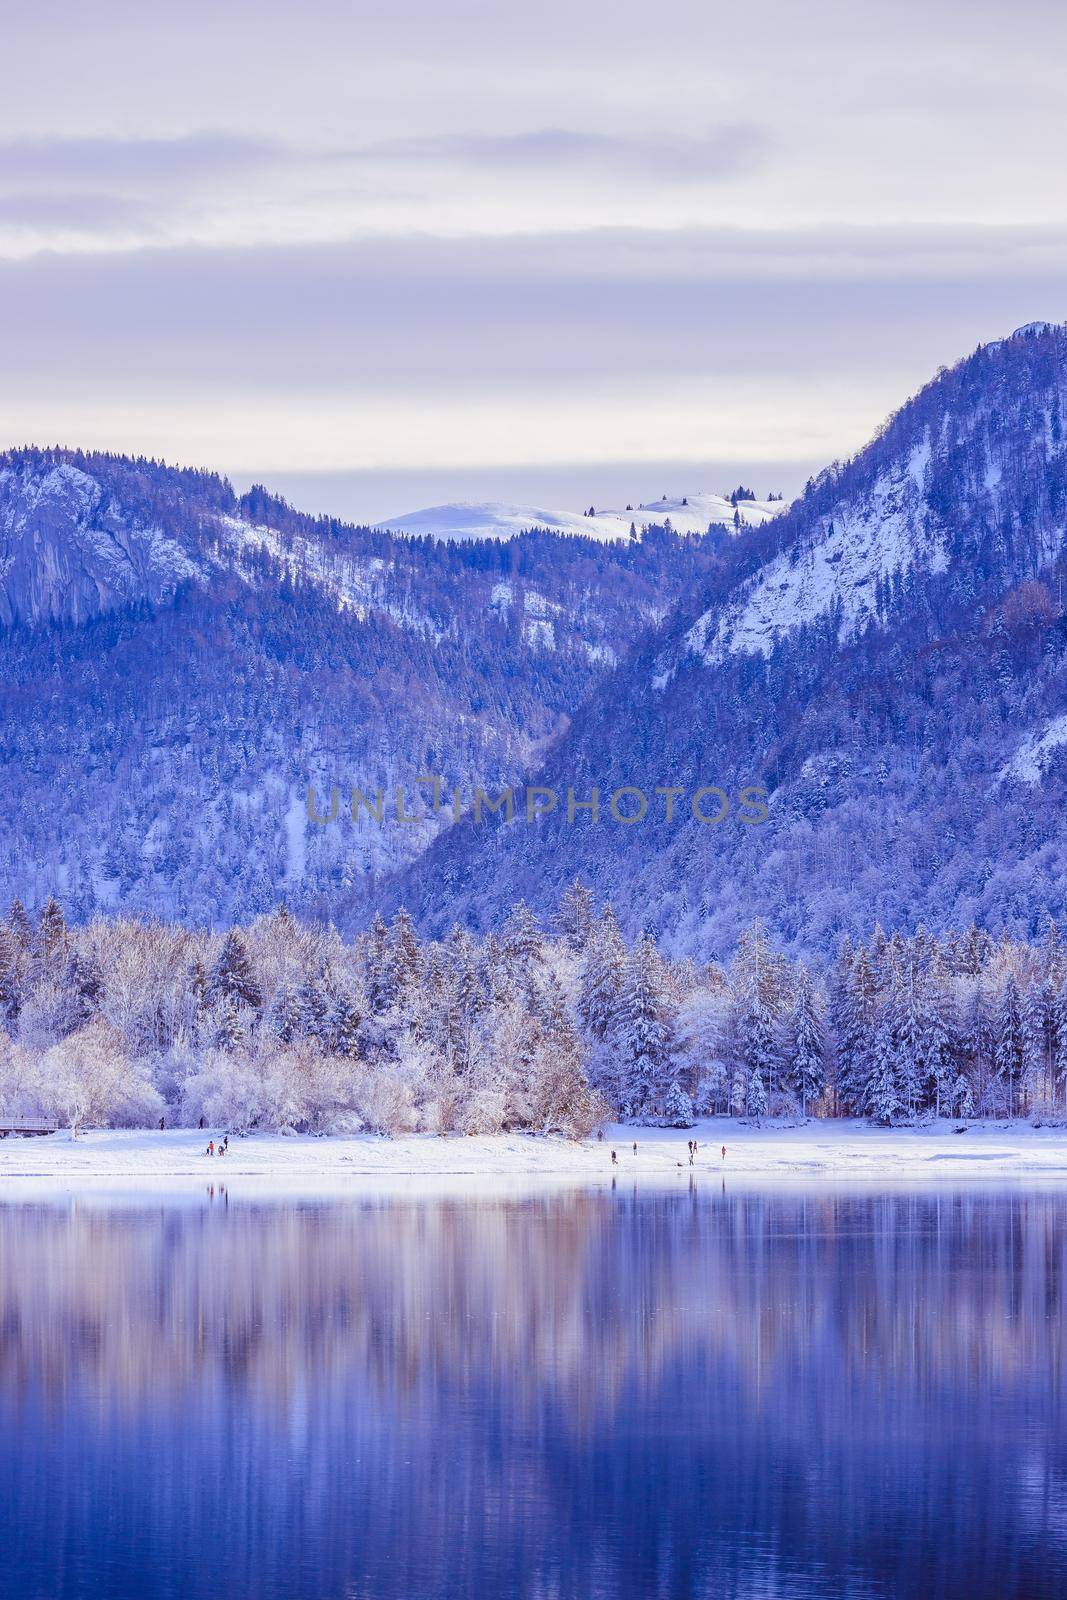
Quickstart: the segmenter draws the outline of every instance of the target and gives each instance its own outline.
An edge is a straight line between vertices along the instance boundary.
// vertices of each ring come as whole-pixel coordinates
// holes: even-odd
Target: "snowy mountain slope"
[[[604,679],[547,755],[535,781],[559,793],[600,791],[600,817],[569,818],[563,803],[529,827],[455,827],[409,869],[394,891],[429,927],[437,926],[441,883],[450,885],[446,917],[488,928],[519,897],[547,913],[576,874],[613,905],[632,934],[649,928],[677,953],[720,958],[755,915],[795,950],[832,950],[843,932],[866,937],[877,919],[887,928],[970,922],[1030,935],[1046,911],[1067,918],[1067,769],[1063,733],[1067,700],[1067,329],[1040,324],[975,352],[909,400],[854,460],[826,470],[779,519],[727,541],[721,569]],[[613,823],[608,799],[622,787],[641,790],[649,807],[639,826]],[[688,801],[707,785],[723,790],[731,806],[713,826]],[[750,783],[767,791],[767,822],[749,827],[737,801]]]
[[[543,528],[560,534],[611,541],[627,538],[632,525],[638,532],[649,526],[663,526],[668,520],[675,533],[702,534],[712,527],[758,526],[781,513],[785,505],[780,501],[740,501],[736,506],[726,497],[711,493],[700,493],[611,510],[598,510],[594,515],[494,502],[471,503],[457,502],[433,507],[389,519],[380,526],[410,536],[427,536],[448,540],[509,539],[531,528]]]
[[[922,442],[905,462],[889,470],[854,502],[840,501],[813,541],[796,544],[765,566],[720,613],[705,613],[686,637],[686,645],[710,664],[733,652],[769,653],[777,638],[834,612],[840,639],[850,638],[878,618],[880,586],[912,568],[941,572],[947,563],[945,540],[932,525],[922,488],[930,454],[929,441]]]
[[[1067,744],[1067,713],[1062,713],[1038,728],[1025,737],[1017,749],[998,774],[998,782],[1011,781],[1032,785],[1040,784],[1055,752]]]
[[[983,541],[1025,539],[1035,571],[1059,552],[1067,522],[1067,510],[1060,494],[1067,452],[1064,431],[1067,391],[1062,372],[1067,329],[1035,322],[980,350],[950,376],[951,404],[940,406],[946,384],[931,385],[893,418],[881,437],[857,461],[825,472],[812,493],[786,513],[778,527],[783,549],[739,588],[726,604],[701,616],[685,638],[685,648],[711,665],[734,653],[769,654],[778,639],[830,618],[841,643],[883,620],[901,591],[976,555]],[[1061,371],[1038,400],[1030,404],[1029,367],[1058,359]],[[1031,504],[1032,486],[1048,478],[1054,489]]]
[[[0,456],[3,558],[0,574],[0,895],[35,903],[54,890],[79,918],[105,906],[211,922],[267,910],[283,894],[293,908],[332,917],[367,887],[410,862],[447,824],[452,813],[420,806],[419,774],[492,791],[530,771],[604,675],[671,606],[721,564],[721,538],[681,540],[661,531],[608,544],[545,532],[485,543],[422,541],[302,515],[259,487],[241,498],[219,477],[101,454],[27,449]],[[389,797],[383,825],[351,817],[351,789]],[[309,784],[326,812],[337,793],[333,825],[316,824],[306,813]],[[404,784],[420,822],[399,826],[392,799]]]

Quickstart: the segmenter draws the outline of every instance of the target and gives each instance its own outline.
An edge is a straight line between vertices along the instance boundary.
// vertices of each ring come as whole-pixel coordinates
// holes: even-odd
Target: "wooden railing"
[[[59,1131],[60,1124],[52,1119],[37,1115],[11,1115],[0,1112],[0,1137],[5,1137],[9,1134],[44,1135]]]

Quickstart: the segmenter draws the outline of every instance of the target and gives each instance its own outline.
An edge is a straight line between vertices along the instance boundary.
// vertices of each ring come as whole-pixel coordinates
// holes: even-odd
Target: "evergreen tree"
[[[53,896],[49,896],[40,912],[33,940],[33,953],[38,963],[46,964],[65,953],[68,943],[68,931],[63,911],[58,902]]]
[[[325,1049],[329,1041],[329,1028],[328,1021],[331,1005],[325,982],[321,974],[308,973],[297,987],[294,997],[294,1003],[299,1035]]]
[[[810,1107],[814,1105],[822,1094],[826,1080],[823,1026],[814,985],[806,968],[801,968],[798,975],[794,999],[788,1025],[786,1045],[786,1068],[788,1084],[800,1102],[803,1115],[807,1116]]]
[[[535,965],[540,963],[543,958],[543,937],[539,923],[525,901],[521,900],[513,906],[502,931],[502,948],[509,968],[525,980],[529,979]]]
[[[618,1015],[619,1001],[626,964],[626,949],[611,906],[604,909],[589,939],[581,972],[578,1011],[582,1028],[594,1042],[602,1042],[609,1037]]]
[[[295,989],[286,986],[279,990],[272,1004],[269,1019],[270,1032],[283,1044],[290,1044],[300,1035],[302,1022],[301,1010]]]
[[[0,925],[0,1020],[10,1026],[17,1018],[21,1006],[23,974],[22,970],[23,958],[11,926],[6,923]]]
[[[896,1084],[903,1109],[908,1116],[914,1115],[920,1101],[921,1087],[927,1072],[926,1029],[919,978],[913,966],[909,964],[897,971],[889,992],[892,1032],[895,1044]]]
[[[213,1041],[215,1048],[227,1053],[233,1053],[246,1037],[246,1029],[237,1003],[232,997],[223,1001],[217,1013],[217,1021]]]
[[[761,1081],[764,1104],[769,1089],[777,1089],[780,1076],[781,1058],[778,1041],[779,1004],[784,985],[782,962],[771,953],[762,924],[756,922],[741,938],[732,977],[734,1050],[743,1068],[746,1082],[746,1102],[751,1103],[753,1096],[751,1081],[754,1075]]]
[[[364,953],[366,991],[369,1008],[375,1016],[382,1017],[394,1006],[396,998],[396,977],[389,931],[380,913],[376,913],[367,935]]]
[[[1009,976],[1003,987],[995,1020],[994,1062],[997,1075],[1005,1090],[1006,1111],[1009,1119],[1016,1114],[1017,1094],[1024,1064],[1024,1039],[1019,990],[1014,976]]]
[[[662,989],[660,967],[655,947],[647,936],[643,936],[633,948],[627,960],[623,977],[615,1037],[619,1058],[621,1097],[627,1116],[642,1118],[662,1114],[667,1092],[673,1079],[671,1056],[671,1036],[668,1004]]]
[[[76,1026],[84,1025],[97,1011],[103,987],[99,969],[85,956],[76,950],[70,954],[63,980],[64,987],[70,999]]]
[[[959,1021],[955,994],[939,951],[935,950],[929,964],[923,989],[924,1007],[923,1023],[924,1027],[923,1055],[927,1073],[926,1096],[928,1103],[932,1100],[936,1116],[940,1117],[946,1106],[951,1104],[957,1077]]]
[[[866,951],[861,947],[853,957],[850,947],[846,946],[839,961],[834,981],[830,1027],[834,1043],[834,1090],[836,1111],[856,1114],[865,1108],[868,1082],[871,1074],[871,1062],[876,1013],[877,985]]]
[[[575,878],[565,892],[560,902],[557,920],[560,932],[569,948],[578,953],[585,949],[595,924],[594,902],[592,894],[579,878]]]
[[[1067,979],[1065,979],[1054,992],[1052,1004],[1053,1053],[1052,1060],[1052,1074],[1055,1094],[1061,1103],[1067,1098]]]
[[[206,998],[210,1005],[243,1005],[257,1011],[263,1003],[262,993],[254,974],[244,937],[238,930],[232,929],[226,936],[207,983]]]
[[[875,1035],[867,1097],[867,1109],[870,1117],[889,1126],[900,1114],[902,1107],[897,1068],[897,1047],[893,1032],[891,1007],[886,1005]]]
[[[31,948],[33,937],[32,925],[28,914],[20,899],[16,898],[12,902],[9,910],[7,922],[18,952],[28,953]]]
[[[390,929],[389,940],[393,982],[395,986],[397,1002],[403,1005],[414,1001],[421,974],[422,959],[419,943],[412,918],[405,908],[401,908],[395,915]]]
[[[1041,985],[1031,981],[1020,995],[1020,1016],[1022,1055],[1020,1081],[1022,1107],[1031,1111],[1044,1100],[1046,1080],[1046,1014]]]
[[[360,1041],[361,1010],[352,991],[343,988],[336,997],[329,1019],[329,1045],[332,1052],[342,1057],[353,1059],[359,1055]]]

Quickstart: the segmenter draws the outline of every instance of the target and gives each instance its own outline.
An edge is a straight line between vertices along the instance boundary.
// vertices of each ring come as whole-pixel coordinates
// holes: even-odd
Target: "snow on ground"
[[[1067,1185],[1067,1128],[1037,1128],[1020,1123],[955,1124],[945,1121],[913,1129],[881,1129],[851,1121],[752,1126],[728,1118],[713,1118],[687,1131],[614,1126],[582,1143],[520,1135],[440,1138],[420,1135],[401,1138],[258,1135],[231,1139],[227,1156],[208,1158],[205,1144],[220,1131],[89,1131],[72,1141],[66,1131],[46,1137],[0,1139],[0,1201],[110,1193],[132,1198],[165,1189],[199,1195],[206,1184],[224,1184],[230,1196],[373,1195],[494,1194],[618,1184],[658,1187],[697,1183],[862,1180],[865,1184],[1053,1180]],[[700,1145],[694,1169],[689,1167],[686,1141],[694,1136]]]
[[[921,487],[930,452],[928,443],[915,449],[907,463],[878,479],[863,498],[837,506],[816,540],[806,547],[793,546],[766,564],[724,609],[703,614],[685,639],[689,649],[712,665],[732,652],[769,653],[778,638],[838,608],[840,639],[857,635],[875,615],[877,582],[917,564],[936,572],[944,569],[946,558],[941,544],[924,530],[927,510]]]
[[[1011,759],[1002,768],[995,781],[1014,780],[1030,784],[1040,783],[1049,758],[1053,751],[1067,742],[1067,713],[1050,721],[1043,730],[1034,732],[1025,739]]]
[[[610,541],[627,538],[632,524],[637,530],[669,520],[674,531],[681,533],[705,533],[711,524],[734,528],[735,507],[726,497],[710,493],[698,493],[617,509],[598,510],[594,515],[498,502],[454,502],[398,516],[379,525],[394,532],[453,540],[510,539],[535,526],[560,533]],[[786,502],[743,501],[736,507],[743,525],[760,525],[786,508]]]

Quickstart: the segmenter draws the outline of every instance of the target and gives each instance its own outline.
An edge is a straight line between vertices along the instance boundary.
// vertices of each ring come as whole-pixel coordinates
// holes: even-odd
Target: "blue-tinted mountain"
[[[611,544],[535,531],[502,542],[440,543],[304,516],[260,488],[240,498],[219,476],[101,454],[27,448],[0,456],[0,891],[36,903],[55,891],[76,919],[117,907],[215,925],[269,908],[282,898],[304,913],[337,917],[374,894],[378,881],[420,852],[450,814],[399,826],[391,804],[394,788],[427,773],[491,787],[523,775],[638,636],[663,620],[676,598],[726,562],[727,534],[682,538],[655,531]],[[351,785],[384,793],[388,822],[346,821]],[[306,822],[308,783],[324,808],[335,784],[343,797],[336,823],[323,827]]]
[[[613,902],[630,932],[647,927],[675,950],[706,956],[727,952],[741,927],[760,915],[792,950],[826,950],[845,932],[864,935],[879,918],[887,927],[982,924],[1029,935],[1049,913],[1067,916],[1067,622],[1063,570],[1067,524],[1067,329],[1036,323],[945,370],[894,415],[858,457],[825,470],[781,518],[737,537],[724,560],[594,692],[548,755],[537,781],[562,796],[558,809],[534,825],[463,824],[438,841],[396,890],[430,928],[451,917],[486,928],[519,896],[547,912],[576,873]],[[720,785],[734,804],[715,827],[695,820],[686,801],[651,800],[656,787],[677,787],[687,797],[704,785]],[[626,785],[650,795],[649,816],[638,825],[618,824],[605,815],[607,796]],[[743,822],[736,796],[749,783],[766,787],[770,817],[762,826]],[[566,790],[586,799],[595,785],[603,797],[601,821],[564,815]]]

